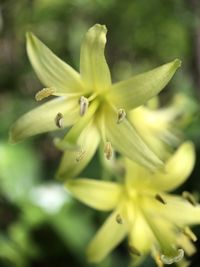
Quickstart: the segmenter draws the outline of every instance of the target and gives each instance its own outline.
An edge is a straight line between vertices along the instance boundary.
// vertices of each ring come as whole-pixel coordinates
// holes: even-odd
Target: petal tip
[[[182,63],[183,62],[179,59],[175,59],[174,62],[175,67],[177,68],[181,67]]]
[[[107,30],[107,29],[106,25],[101,24],[97,23],[98,24],[95,24],[92,28],[104,31],[106,34]]]

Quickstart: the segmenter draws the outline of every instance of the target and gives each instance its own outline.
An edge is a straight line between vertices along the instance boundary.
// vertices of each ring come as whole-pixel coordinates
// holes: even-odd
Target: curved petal
[[[73,194],[73,196],[80,200],[80,201],[93,208],[104,211],[110,210],[114,209],[117,205],[119,201],[122,192],[122,188],[119,184],[112,182],[93,180],[95,179],[72,179],[65,183],[65,187]]]
[[[156,205],[157,212],[161,215],[166,219],[169,220],[174,223],[180,227],[190,224],[190,225],[199,224],[200,222],[200,205],[193,206],[193,205],[186,200],[178,196],[174,196],[166,194],[163,196],[167,204],[163,206],[164,205],[159,205],[159,203],[155,202],[154,205]],[[152,205],[152,209],[154,209],[153,204]]]
[[[73,124],[78,120],[79,116],[79,112],[78,99],[74,98],[59,97],[44,104],[34,109],[20,117],[11,128],[10,133],[10,141],[13,143],[20,141],[28,137],[38,134],[59,129],[55,121],[57,114],[61,113],[63,117],[63,127],[69,126]]]
[[[175,153],[168,161],[166,164],[164,173],[157,173],[152,177],[153,181],[152,186],[158,190],[163,191],[170,191],[175,189],[183,183],[184,183],[191,173],[193,169],[195,161],[195,153],[194,146],[190,141],[183,143]]]
[[[95,126],[92,123],[86,127],[82,132],[79,137],[77,141],[77,145],[81,147],[72,149],[66,149],[62,158],[57,174],[58,179],[62,179],[62,180],[71,178],[78,175],[87,165],[90,161],[95,153],[98,146],[99,142],[100,139],[99,134]]]
[[[77,93],[84,89],[81,83],[80,75],[72,68],[67,64],[60,59],[46,46],[34,35],[31,33],[27,33],[27,52],[32,65],[41,82],[47,87],[55,87],[56,91],[61,94],[72,93]]]
[[[132,160],[145,167],[151,170],[155,170],[156,168],[160,168],[163,166],[162,162],[148,147],[140,137],[134,128],[132,124],[125,118],[122,123],[118,124],[116,123],[117,117],[117,113],[110,109],[106,113],[106,119],[104,118],[106,125],[106,136],[113,146],[118,151]]]
[[[114,211],[108,218],[101,228],[100,228],[95,236],[90,243],[88,247],[87,253],[88,259],[91,262],[97,263],[104,259],[119,243],[123,240],[127,233],[127,225],[125,224],[118,224],[116,221],[116,217],[118,213],[119,215],[119,211]]]
[[[83,79],[87,86],[91,90],[96,90],[100,91],[104,90],[111,85],[111,81],[110,72],[106,62],[104,54],[104,50],[106,42],[106,36],[107,30],[105,26],[103,25],[96,24],[88,30],[83,40],[81,48],[80,65],[80,72]]]
[[[142,74],[133,77],[127,80],[114,84],[109,92],[108,97],[110,101],[118,108],[123,108],[126,110],[130,110],[134,108],[144,104],[151,98],[156,95],[165,87],[181,64],[180,60],[176,59],[176,60],[156,68],[152,70]]]

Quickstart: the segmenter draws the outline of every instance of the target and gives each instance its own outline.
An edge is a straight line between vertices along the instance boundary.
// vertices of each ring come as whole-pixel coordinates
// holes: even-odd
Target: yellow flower
[[[178,261],[183,257],[184,251],[190,255],[195,249],[191,242],[197,240],[194,234],[187,226],[193,224],[200,223],[200,206],[196,204],[191,195],[187,192],[183,192],[183,197],[168,194],[165,192],[173,190],[185,181],[192,171],[195,159],[193,143],[189,142],[184,142],[176,152],[167,162],[165,166],[165,173],[158,172],[152,173],[126,158],[126,170],[125,179],[123,183],[93,180],[84,178],[67,180],[66,184],[66,188],[79,200],[93,208],[103,211],[114,210],[97,233],[89,245],[87,252],[88,258],[91,262],[99,262],[105,258],[126,236],[128,236],[130,252],[135,255],[145,255],[150,251],[160,267],[163,263],[170,264]]]
[[[134,128],[128,118],[128,112],[141,105],[161,91],[170,80],[181,63],[178,59],[147,72],[133,77],[127,80],[113,84],[112,83],[109,69],[104,56],[104,50],[106,42],[106,27],[102,25],[97,24],[88,30],[82,42],[80,57],[80,74],[53,54],[38,38],[31,33],[27,33],[27,50],[29,58],[37,75],[45,87],[36,94],[36,100],[39,101],[51,95],[59,97],[46,103],[24,115],[13,125],[10,135],[10,141],[16,142],[33,135],[66,127],[73,126],[63,140],[57,144],[61,149],[66,150],[67,164],[64,170],[60,169],[60,175],[67,170],[68,175],[74,175],[82,169],[93,156],[100,141],[104,141],[106,158],[112,157],[112,147],[127,157],[152,170],[162,166],[162,162],[145,143]]]
[[[150,100],[147,106],[141,106],[133,110],[129,114],[129,118],[132,123],[140,135],[150,148],[160,159],[165,160],[171,155],[172,149],[176,147],[180,144],[182,137],[181,129],[184,128],[185,124],[189,124],[189,120],[188,116],[194,113],[191,109],[191,101],[186,95],[180,94],[176,94],[169,105],[163,107],[159,107],[159,98],[154,98]]]

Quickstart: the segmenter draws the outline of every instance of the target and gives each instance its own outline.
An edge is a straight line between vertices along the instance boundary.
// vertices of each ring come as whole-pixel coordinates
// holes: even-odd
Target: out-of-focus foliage
[[[34,94],[42,87],[35,75],[27,58],[25,48],[25,31],[32,31],[42,40],[57,54],[76,69],[79,69],[79,50],[82,37],[88,28],[96,23],[106,24],[108,31],[108,37],[109,41],[106,52],[106,56],[109,63],[114,81],[126,78],[132,74],[147,70],[176,58],[182,59],[183,63],[181,69],[161,96],[161,103],[165,104],[170,102],[175,92],[186,93],[192,101],[188,108],[193,110],[189,125],[185,131],[185,136],[195,142],[197,153],[197,163],[192,177],[180,190],[188,190],[198,193],[200,189],[199,177],[200,143],[200,125],[199,104],[200,86],[197,75],[198,58],[195,46],[196,40],[196,31],[200,26],[197,10],[194,6],[194,0],[128,0],[122,1],[115,0],[0,0],[0,7],[0,176],[0,266],[5,267],[36,267],[91,266],[86,261],[84,253],[87,244],[103,221],[107,214],[98,215],[91,210],[71,198],[53,178],[60,159],[60,154],[55,148],[51,140],[53,135],[43,135],[15,145],[8,144],[8,134],[9,126],[21,115],[37,105],[34,99]],[[113,266],[133,266],[127,251],[126,244],[122,246],[98,266],[102,267]],[[106,171],[102,172],[100,160],[98,154],[84,172],[83,175],[108,179],[109,175]],[[192,266],[199,266],[200,259],[197,253],[192,259]],[[154,263],[148,258],[143,266],[154,267]],[[200,231],[197,227],[196,233],[200,237]],[[198,241],[195,246],[200,247]]]

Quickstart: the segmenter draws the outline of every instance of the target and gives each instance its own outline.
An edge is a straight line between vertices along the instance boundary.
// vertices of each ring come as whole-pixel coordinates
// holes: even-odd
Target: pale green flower
[[[122,154],[135,161],[152,170],[162,166],[162,162],[145,143],[131,124],[126,114],[133,109],[143,104],[152,97],[156,95],[162,90],[172,77],[177,69],[180,65],[180,60],[175,60],[143,74],[137,75],[127,80],[113,84],[111,82],[110,72],[104,56],[104,50],[106,42],[106,27],[102,25],[97,24],[88,30],[82,42],[80,58],[80,74],[53,54],[40,40],[31,33],[27,33],[27,50],[29,58],[36,73],[41,81],[46,87],[35,95],[38,101],[51,95],[59,97],[44,104],[21,117],[14,125],[11,130],[10,138],[12,142],[16,142],[33,135],[66,127],[73,126],[63,140],[56,144],[66,151],[67,163],[63,171],[68,173],[69,176],[73,175],[80,171],[88,162],[95,152],[101,140],[105,146],[105,153],[107,158],[112,157],[112,147]],[[62,177],[62,167],[60,173]]]
[[[182,129],[189,123],[189,115],[194,112],[190,110],[190,100],[186,95],[180,94],[176,94],[173,98],[170,104],[160,107],[160,105],[158,97],[151,99],[147,106],[141,106],[133,110],[129,114],[129,119],[133,124],[137,131],[143,139],[148,145],[155,154],[160,158],[165,161],[172,153],[172,149],[178,147],[183,137]]]
[[[158,172],[153,173],[131,161],[127,159],[125,163],[126,175],[123,183],[103,181],[83,178],[67,180],[66,184],[66,188],[79,200],[93,208],[103,211],[114,210],[97,233],[89,245],[87,252],[89,261],[94,262],[99,262],[105,258],[127,235],[128,237],[130,250],[132,254],[141,255],[145,255],[150,252],[160,267],[163,263],[170,264],[178,261],[183,257],[184,251],[188,254],[195,252],[191,240],[195,241],[196,238],[187,225],[200,223],[200,205],[197,205],[192,197],[188,192],[184,192],[182,197],[165,193],[175,189],[187,179],[193,168],[195,159],[194,150],[194,145],[190,142],[184,142],[176,152],[167,162],[165,166],[165,173]]]

